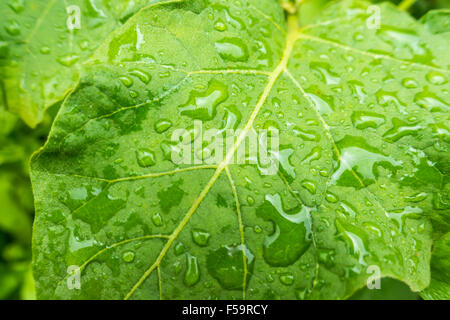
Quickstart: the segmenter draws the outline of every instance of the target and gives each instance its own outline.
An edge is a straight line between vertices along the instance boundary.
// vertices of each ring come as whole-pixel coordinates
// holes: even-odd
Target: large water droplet
[[[8,24],[5,27],[6,30],[8,34],[12,35],[10,36],[15,36],[20,35],[21,31],[20,26],[15,20],[10,20]]]
[[[248,60],[249,56],[248,49],[244,41],[238,38],[225,38],[215,43],[215,47],[221,57],[225,60],[236,62],[244,62]]]
[[[192,91],[189,99],[187,103],[179,107],[181,115],[185,115],[190,117],[194,119],[198,119],[206,121],[211,120],[215,117],[216,113],[216,109],[219,104],[225,101],[228,97],[228,91],[226,86],[220,82],[213,80],[208,84],[208,89],[204,92],[196,91]]]
[[[310,216],[309,209],[304,206],[286,211],[283,207],[280,195],[276,194],[272,195],[268,194],[265,198],[265,202],[257,209],[257,215],[265,220],[272,221],[275,227],[273,234],[267,237],[264,243],[264,257],[267,263],[273,266],[287,266],[292,264],[299,259],[308,248],[311,242],[310,238]]]
[[[331,67],[328,63],[320,62],[313,62],[309,64],[312,71],[315,75],[319,77],[320,80],[324,82],[328,85],[336,85],[340,83],[341,81],[340,77],[335,73],[331,71]]]
[[[133,69],[135,70],[131,70],[129,73],[134,76],[141,80],[143,83],[147,84],[150,82],[151,78],[151,76],[145,72],[137,69]]]
[[[187,254],[186,258],[186,263],[187,265],[185,274],[184,279],[184,284],[189,287],[193,286],[194,285],[199,281],[200,277],[200,271],[197,258],[193,255]]]
[[[332,104],[326,101],[321,97],[313,93],[309,92],[307,94],[312,101],[314,105],[320,114],[324,115],[329,114],[333,112]]]
[[[409,124],[397,118],[393,118],[392,121],[393,127],[389,130],[383,134],[383,137],[386,141],[391,142],[395,142],[406,136],[415,136],[419,134],[422,128],[420,125],[414,124]]]
[[[333,184],[337,184],[343,186],[351,186],[357,188],[369,185],[375,182],[378,176],[377,166],[381,166],[394,172],[401,166],[402,162],[396,160],[390,156],[386,156],[379,150],[369,145],[363,138],[355,136],[346,136],[337,143],[338,148],[340,151],[340,156],[338,168],[334,172],[330,182]]]
[[[423,210],[417,207],[412,207],[408,206],[403,209],[395,210],[386,212],[386,216],[392,220],[393,220],[401,232],[403,231],[404,226],[404,222],[407,217],[412,218],[418,218],[422,217],[420,215],[423,211]]]
[[[66,67],[69,67],[73,65],[78,62],[80,58],[78,55],[73,54],[71,55],[67,55],[57,58],[57,62]]]
[[[355,127],[358,129],[362,130],[370,127],[375,129],[385,123],[385,118],[383,115],[371,112],[361,111],[355,111],[352,115],[352,121]]]
[[[319,146],[315,146],[311,151],[303,160],[303,162],[311,163],[311,162],[315,160],[319,160],[321,158],[322,154],[322,148]]]
[[[154,213],[152,216],[152,221],[156,227],[157,225],[158,227],[163,225],[163,223],[162,216],[158,213]]]
[[[336,225],[337,229],[340,233],[351,249],[350,253],[357,258],[358,262],[363,265],[366,265],[365,256],[370,255],[366,248],[367,236],[364,231],[350,224],[348,224],[341,220],[336,220]]]
[[[298,127],[292,128],[295,135],[307,141],[316,141],[316,142],[320,141],[320,135],[316,132],[314,130],[302,129]]]
[[[152,151],[148,149],[144,148],[141,148],[136,151],[136,156],[138,164],[142,167],[146,167],[153,166],[156,162],[155,157],[155,153]]]
[[[450,111],[450,105],[436,95],[435,93],[431,92],[430,92],[426,87],[424,91],[419,93],[415,96],[414,101],[415,102],[420,106],[430,111],[431,112],[446,112]]]
[[[246,276],[246,282],[248,283],[253,272],[254,262],[254,256],[245,245],[232,245],[230,246],[223,246],[209,253],[207,257],[207,265],[208,271],[220,284],[224,288],[230,290],[242,290],[243,288],[245,274]]]
[[[172,126],[172,122],[170,120],[164,119],[162,119],[155,123],[155,131],[160,134],[166,131]]]
[[[380,105],[386,107],[392,106],[396,108],[399,112],[404,113],[406,113],[406,107],[400,100],[397,96],[397,92],[383,91],[385,90],[380,90],[376,92],[376,94],[377,100]]]

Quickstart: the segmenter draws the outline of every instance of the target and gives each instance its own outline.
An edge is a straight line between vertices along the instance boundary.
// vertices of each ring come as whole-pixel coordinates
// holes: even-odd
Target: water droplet
[[[282,147],[284,148],[276,152],[272,150],[268,152],[274,157],[274,158],[278,160],[279,165],[279,169],[284,176],[287,180],[288,182],[292,182],[295,178],[296,176],[294,167],[292,164],[290,159],[294,152],[294,149],[290,148]]]
[[[223,288],[230,290],[243,290],[244,278],[245,277],[246,283],[248,283],[253,272],[254,262],[254,256],[245,245],[232,245],[230,246],[223,246],[209,253],[207,257],[207,268],[212,277],[216,279]],[[247,274],[245,274],[245,270],[247,270]]]
[[[130,77],[126,76],[123,76],[118,79],[127,87],[131,87],[133,85],[133,81]]]
[[[138,92],[134,90],[130,90],[129,93],[130,97],[132,98],[136,98],[138,96]]]
[[[306,300],[310,294],[311,292],[312,291],[308,288],[303,288],[305,289],[300,289],[296,290],[296,295],[297,299],[302,300]]]
[[[222,32],[226,30],[227,30],[226,24],[221,20],[220,19],[215,23],[214,28],[218,31]]]
[[[309,238],[310,230],[310,216],[308,208],[304,206],[286,211],[283,207],[280,195],[276,194],[272,195],[268,194],[265,198],[265,202],[258,208],[256,214],[263,219],[273,222],[275,227],[273,234],[267,237],[264,243],[264,257],[267,263],[273,266],[287,266],[292,264],[299,259],[308,248],[311,242]]]
[[[162,216],[158,213],[154,213],[152,216],[152,221],[156,227],[157,225],[158,227],[163,225],[163,223]]]
[[[297,127],[293,128],[293,130],[295,135],[307,141],[316,141],[316,142],[320,141],[320,135],[313,130],[301,129]]]
[[[24,0],[12,0],[8,2],[8,6],[17,14],[23,11],[24,9]]]
[[[380,228],[376,225],[374,223],[368,222],[364,222],[363,225],[365,228],[366,229],[378,237],[382,237],[382,232]]]
[[[179,242],[175,245],[175,254],[178,256],[185,252],[185,245],[184,247],[183,243]]]
[[[181,115],[185,115],[190,117],[194,119],[198,119],[206,121],[211,120],[215,117],[216,113],[216,109],[219,104],[225,101],[228,97],[228,91],[226,86],[220,82],[213,80],[208,84],[208,89],[204,92],[196,91],[192,91],[189,99],[187,103],[179,107]]]
[[[345,186],[351,186],[357,188],[370,185],[375,182],[378,176],[377,166],[381,166],[394,172],[403,163],[389,156],[384,155],[381,151],[369,145],[362,137],[352,136],[346,136],[337,143],[338,148],[340,151],[340,158],[338,167],[333,174],[330,183]]]
[[[137,163],[142,167],[146,167],[153,166],[156,162],[155,157],[155,153],[152,151],[148,149],[144,148],[141,148],[136,151],[136,153]]]
[[[367,236],[363,231],[356,227],[350,224],[348,224],[341,220],[336,220],[336,225],[337,229],[340,233],[351,249],[350,253],[358,259],[358,264],[366,265],[365,258],[370,253],[366,249],[366,244],[365,246]]]
[[[148,84],[150,82],[151,78],[152,77],[148,74],[140,70],[136,69],[132,70],[129,73],[134,76],[141,80],[144,84]]]
[[[317,253],[319,261],[328,268],[332,268],[334,266],[335,258],[335,250],[333,249],[325,249],[321,248],[323,249],[319,249]]]
[[[328,85],[336,85],[340,83],[341,81],[340,77],[335,73],[331,71],[331,67],[328,63],[320,62],[313,62],[311,63],[310,64],[310,68],[313,73],[314,74],[323,82],[324,82]]]
[[[131,251],[128,251],[123,253],[122,258],[124,262],[129,263],[133,262],[135,258],[135,253]]]
[[[19,24],[14,20],[10,20],[8,24],[5,27],[6,31],[12,36],[15,36],[20,35],[21,32]]]
[[[45,46],[43,47],[41,47],[40,52],[43,54],[49,54],[50,52],[50,48]]]
[[[406,78],[402,80],[402,85],[406,88],[413,89],[411,88],[416,88],[418,87],[418,83],[412,78]]]
[[[242,118],[242,114],[241,113],[235,105],[231,105],[224,108],[225,112],[224,119],[223,117],[221,129],[220,128],[219,133],[222,133],[229,129],[231,129],[236,130],[241,122]]]
[[[283,285],[290,286],[294,283],[294,276],[291,274],[283,274],[279,276],[280,280],[280,281]]]
[[[402,103],[398,97],[397,98],[396,92],[384,91],[385,90],[380,90],[376,92],[376,94],[377,100],[380,105],[385,107],[394,106],[398,111],[402,113],[406,113],[406,106]]]
[[[338,207],[337,212],[343,214],[345,217],[350,218],[354,218],[357,216],[356,211],[356,209],[349,203],[345,201],[343,201],[339,204],[339,209]]]
[[[166,131],[172,126],[172,122],[170,120],[164,119],[160,119],[155,125],[155,131],[160,134],[165,132]]]
[[[257,225],[253,227],[253,229],[255,233],[261,233],[263,231],[261,227]]]
[[[312,181],[309,180],[305,180],[302,182],[302,186],[309,191],[312,195],[316,194],[316,190],[317,188],[316,184]]]
[[[335,203],[339,201],[338,197],[330,192],[327,192],[325,196],[325,198],[328,202],[333,203]]]
[[[428,110],[431,112],[448,112],[450,109],[450,105],[445,102],[441,99],[435,94],[431,92],[430,92],[426,87],[424,91],[419,93],[415,96],[414,101],[416,103],[423,108]]]
[[[426,199],[428,194],[425,192],[420,192],[412,196],[409,196],[405,197],[405,200],[411,202],[420,202]]]
[[[244,41],[238,38],[225,38],[215,43],[215,47],[221,57],[225,60],[236,62],[244,62],[248,60],[249,56],[248,49]]]
[[[385,41],[395,48],[405,48],[409,50],[413,57],[412,58],[413,61],[431,65],[433,60],[433,57],[430,51],[422,40],[414,31],[407,29],[402,29],[390,26],[383,25],[382,28],[377,31],[378,35]]]
[[[442,73],[435,71],[431,71],[426,75],[426,79],[432,84],[437,85],[441,85],[446,83],[447,81],[445,77]]]
[[[416,207],[412,207],[408,206],[403,209],[395,210],[387,212],[386,211],[386,216],[390,219],[392,219],[402,233],[404,226],[404,220],[408,217],[410,218],[421,217],[420,214],[424,211],[421,209]]]
[[[57,58],[57,62],[66,67],[69,67],[73,65],[78,62],[80,57],[78,55],[74,55],[68,55],[61,57]]]
[[[303,160],[303,162],[311,163],[311,162],[315,160],[319,160],[321,158],[322,154],[322,148],[319,146],[315,146],[311,151]]]
[[[203,230],[199,229],[194,229],[192,232],[192,238],[195,243],[200,246],[206,246],[208,243],[210,236],[211,235],[207,232]]]
[[[310,98],[314,105],[321,115],[325,115],[329,114],[333,112],[333,108],[331,107],[331,103],[327,102],[321,97],[317,96],[317,95],[310,92],[308,92],[307,95]]]
[[[395,142],[406,136],[414,136],[418,135],[422,128],[420,125],[411,125],[397,118],[393,118],[392,121],[393,127],[383,134],[383,137],[386,141],[391,142]]]
[[[186,262],[187,265],[185,274],[184,279],[184,284],[189,287],[193,286],[194,285],[199,281],[200,277],[200,271],[197,258],[193,255],[187,254],[186,259],[187,257]]]
[[[365,89],[364,88],[364,84],[358,81],[354,80],[348,82],[354,96],[356,96],[361,104],[364,103],[368,95],[367,94]]]
[[[371,127],[376,129],[380,126],[385,123],[385,118],[383,115],[371,112],[361,111],[356,111],[352,113],[352,121],[355,127],[358,129],[362,130]]]

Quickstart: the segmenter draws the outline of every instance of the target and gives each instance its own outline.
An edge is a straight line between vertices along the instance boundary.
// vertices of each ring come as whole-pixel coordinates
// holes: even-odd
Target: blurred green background
[[[32,224],[34,213],[32,192],[29,179],[28,162],[31,154],[44,144],[54,116],[58,109],[58,105],[52,107],[48,113],[44,122],[34,129],[28,128],[19,118],[5,110],[0,102],[0,300],[9,299],[36,299],[30,263],[31,257],[31,244]],[[381,283],[381,290],[373,290],[363,289],[356,293],[351,299],[420,299],[416,293],[412,293],[404,283],[390,279],[383,279]],[[450,8],[450,0],[403,0],[403,5],[409,7],[408,11],[418,19],[431,9],[444,8]],[[2,83],[0,78],[0,101],[4,100]],[[402,0],[391,0],[398,5],[402,5]],[[325,3],[329,0],[318,0]],[[293,0],[280,0],[284,1],[295,1]],[[377,0],[373,2],[382,2]]]

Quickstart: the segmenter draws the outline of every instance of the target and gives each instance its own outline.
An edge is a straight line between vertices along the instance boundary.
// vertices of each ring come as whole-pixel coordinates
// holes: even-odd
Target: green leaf
[[[450,31],[450,9],[444,9],[440,10],[433,10],[429,12],[423,17],[421,19],[422,23],[426,26],[431,33],[436,34],[443,34],[443,36],[447,36]]]
[[[431,277],[432,275],[430,286],[420,293],[424,299],[441,300],[450,300],[450,263],[449,259],[450,255],[450,232],[434,244],[433,254],[431,264]]]
[[[163,0],[140,0],[96,1],[74,0],[69,1],[51,0],[34,0],[30,1],[18,0],[5,0],[0,3],[0,15],[5,18],[0,21],[0,71],[1,79],[0,87],[4,87],[7,108],[21,116],[26,123],[33,127],[42,121],[45,110],[62,99],[77,84],[80,64],[89,59],[102,40],[123,23],[131,15],[146,6],[153,5]],[[167,0],[172,3],[178,0]]]
[[[32,160],[32,177],[37,213],[33,235],[34,269],[38,298],[81,299],[242,299],[340,299],[349,297],[366,284],[373,266],[379,267],[380,276],[401,280],[417,293],[430,284],[430,260],[434,235],[448,232],[449,177],[449,40],[433,34],[421,23],[389,4],[380,4],[382,19],[381,29],[368,28],[367,2],[343,1],[329,7],[307,26],[297,27],[298,16],[286,17],[277,1],[227,1],[211,0],[153,7],[140,11],[106,40],[86,67],[79,83],[63,104],[44,148]],[[176,147],[170,137],[178,129],[189,129],[196,138],[195,120],[202,120],[203,128],[242,129],[239,138],[227,150],[225,160],[212,164],[177,165],[171,161],[170,151]],[[264,175],[260,165],[232,165],[233,157],[250,129],[278,128],[280,140],[278,175]],[[67,285],[75,276],[66,272],[70,266],[81,268],[81,290],[70,290]]]
[[[417,300],[420,298],[418,294],[411,291],[409,287],[405,284],[399,281],[393,279],[387,278],[382,278],[380,284],[380,289],[371,289],[365,288],[360,290],[353,295],[350,299],[353,300]]]

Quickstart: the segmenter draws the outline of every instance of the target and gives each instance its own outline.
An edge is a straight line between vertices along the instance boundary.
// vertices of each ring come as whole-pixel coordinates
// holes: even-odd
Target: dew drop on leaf
[[[274,223],[274,232],[266,238],[263,246],[265,259],[268,264],[274,266],[289,266],[298,260],[309,247],[311,243],[309,236],[310,230],[310,215],[306,207],[294,208],[290,210],[284,210],[281,198],[279,194],[269,194],[265,196],[265,201],[256,211],[257,216]]]
[[[152,151],[148,149],[144,148],[141,148],[136,151],[136,155],[137,163],[142,167],[148,167],[153,166],[156,162],[155,157],[155,153]]]
[[[190,254],[186,254],[186,269],[184,277],[184,284],[189,287],[193,286],[194,285],[199,281],[200,277],[200,271],[198,263],[197,257],[194,256]]]
[[[127,263],[129,263],[133,262],[135,257],[135,253],[132,251],[128,251],[124,252],[122,256],[122,260]]]
[[[244,41],[238,38],[225,38],[215,43],[215,47],[221,57],[225,60],[236,62],[244,62],[248,60],[249,54],[247,46]]]
[[[210,233],[200,229],[194,229],[192,232],[192,238],[194,242],[198,245],[203,247],[207,245],[210,237]]]
[[[231,290],[239,290],[243,288],[244,278],[248,284],[251,277],[254,265],[254,256],[245,245],[232,245],[228,246],[223,246],[215,250],[209,252],[207,258],[207,265],[208,271],[220,284],[223,288]],[[243,257],[245,257],[245,268],[244,265],[244,261]],[[245,270],[247,270],[247,274],[245,274]]]
[[[215,117],[216,113],[216,109],[219,104],[225,101],[228,97],[228,91],[226,86],[222,83],[216,80],[212,80],[208,85],[208,89],[204,92],[198,91],[192,91],[189,99],[187,103],[179,107],[180,113],[181,115],[185,115],[195,119],[206,121],[211,120]]]
[[[160,134],[165,132],[166,131],[172,126],[172,122],[170,120],[164,119],[160,119],[155,125],[155,131]]]
[[[163,223],[162,216],[158,213],[154,213],[152,216],[152,221],[155,226],[159,226],[158,227],[163,225]]]
[[[289,286],[291,286],[294,282],[294,276],[291,274],[281,274],[279,278],[281,283],[284,285]]]

